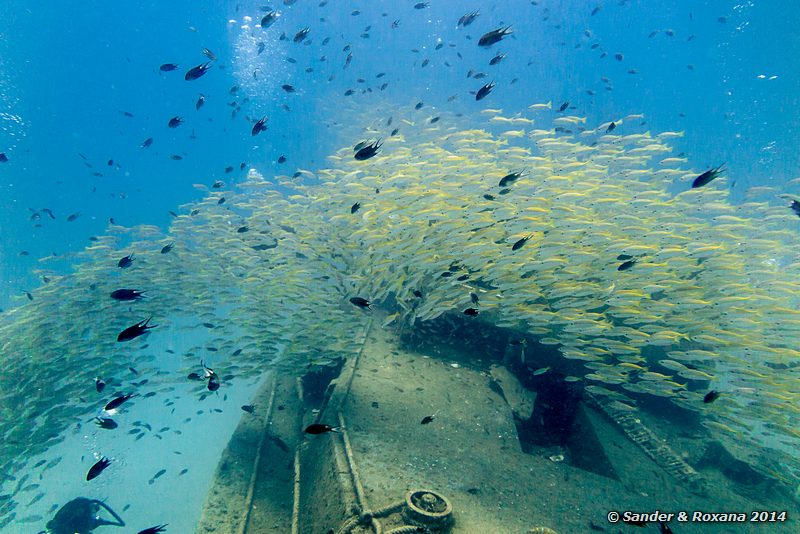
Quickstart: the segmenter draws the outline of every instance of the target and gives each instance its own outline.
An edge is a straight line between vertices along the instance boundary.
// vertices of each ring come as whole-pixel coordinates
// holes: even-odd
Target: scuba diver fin
[[[95,520],[98,526],[117,526],[124,527],[125,525],[124,521],[122,520],[116,512],[102,501],[97,500],[93,500],[94,503],[102,507],[110,513],[113,517],[115,521],[109,521],[95,516]]]

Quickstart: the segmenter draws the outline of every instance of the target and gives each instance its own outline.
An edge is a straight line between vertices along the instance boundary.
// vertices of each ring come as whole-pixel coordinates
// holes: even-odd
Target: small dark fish
[[[176,70],[180,67],[176,64],[170,63],[165,63],[160,66],[160,70],[163,72],[167,72]]]
[[[431,416],[426,416],[421,420],[420,424],[425,425],[430,423],[434,421],[435,415],[429,415]]]
[[[512,251],[516,251],[522,248],[527,242],[534,234],[530,234],[527,236],[522,238],[515,242],[512,246]]]
[[[710,390],[704,397],[703,402],[707,404],[709,404],[713,402],[717,399],[719,398],[720,394],[719,392],[715,390]]]
[[[89,470],[86,476],[86,480],[89,481],[97,477],[110,465],[111,461],[105,457],[101,457]]]
[[[480,88],[477,92],[475,96],[475,101],[479,101],[486,97],[492,90],[495,86],[495,82],[489,82]]]
[[[359,202],[357,202],[352,205],[350,210],[351,212],[351,214],[353,214],[360,209],[361,205]]]
[[[418,290],[414,290],[412,293],[415,297],[420,298],[424,297],[423,296],[422,292]]]
[[[252,404],[248,404],[250,405],[242,405],[241,408],[244,411],[248,413],[253,414],[255,411],[255,406]]]
[[[565,111],[569,106],[569,101],[565,101],[559,108],[558,111],[561,112]]]
[[[6,153],[2,152],[4,153],[0,153],[0,163],[5,163],[9,161],[9,159],[6,154]]]
[[[77,213],[70,214],[67,218],[66,220],[69,222],[72,222],[76,220],[82,214],[79,212],[75,212]]]
[[[99,377],[95,377],[95,382],[96,390],[99,394],[100,393],[105,389],[106,385],[105,381],[104,381]]]
[[[144,529],[138,532],[138,534],[154,534],[167,531],[166,530],[166,526],[169,524],[163,524]]]
[[[254,136],[258,135],[261,132],[266,130],[267,128],[265,124],[268,116],[264,116],[255,123],[251,130],[251,135]]]
[[[461,26],[465,27],[470,25],[480,14],[478,10],[462,15],[458,20],[457,27]]]
[[[498,54],[492,58],[489,63],[490,67],[496,65],[502,61],[506,56],[505,54]]]
[[[475,293],[470,293],[470,297],[471,301],[473,304],[478,305],[479,303],[479,298],[477,294]]]
[[[352,303],[352,304],[359,307],[363,309],[370,309],[371,303],[370,301],[361,297],[353,297],[348,300]]]
[[[204,105],[205,101],[205,96],[202,94],[200,94],[196,102],[195,106],[196,110],[198,110]]]
[[[473,317],[477,316],[480,312],[476,309],[474,308],[468,308],[463,311],[464,314],[468,316]]]
[[[166,469],[161,469],[153,476],[153,480],[157,479],[162,476],[166,473]]]
[[[184,122],[183,118],[178,116],[175,116],[169,120],[168,125],[169,128],[176,128]]]
[[[108,402],[104,407],[104,411],[110,411],[115,409],[131,398],[138,396],[135,392],[130,394],[125,394],[117,397]]]
[[[626,254],[619,254],[616,259],[620,261],[630,260],[634,257]]]
[[[237,228],[237,233],[245,233],[249,231],[249,227],[247,226],[240,226],[242,227]]]
[[[257,45],[257,55],[260,55],[265,50],[266,46],[267,45],[263,42],[258,42]]]
[[[624,271],[630,269],[637,261],[636,259],[632,259],[627,261],[626,261],[618,266],[617,269],[619,271]]]
[[[301,41],[305,40],[310,30],[307,26],[306,28],[302,29],[296,33],[293,39],[293,42],[296,43],[303,42]]]
[[[118,261],[118,267],[121,268],[127,268],[131,266],[133,264],[134,258],[133,259],[134,254],[129,255],[122,258]]]
[[[287,93],[292,93],[296,92],[295,88],[291,85],[287,84],[285,84],[280,87]]]
[[[127,301],[138,300],[143,298],[143,291],[135,289],[119,289],[114,291],[110,295],[112,299],[123,301]]]
[[[518,171],[512,172],[504,176],[499,182],[498,187],[505,187],[512,184],[520,178],[525,172],[525,170]]]
[[[111,430],[117,428],[118,424],[114,420],[110,418],[96,417],[94,421],[97,426],[103,429]]]
[[[270,27],[277,19],[280,16],[278,12],[273,10],[266,13],[262,19],[260,24],[262,29],[266,29]]]
[[[430,124],[434,124],[438,122],[439,121],[441,117],[439,116],[437,116],[430,119]]]
[[[211,51],[207,48],[203,48],[202,52],[206,57],[212,61],[216,61],[217,60],[217,56]]]
[[[419,2],[414,5],[414,7],[415,9],[420,10],[429,7],[429,3],[427,2]]]
[[[608,133],[612,131],[616,128],[616,126],[615,122],[611,121],[606,130],[606,133]]]
[[[312,434],[316,435],[328,432],[339,432],[341,427],[336,427],[324,424],[312,424],[305,428],[304,432],[308,434]]]
[[[399,131],[399,128],[394,128],[390,134],[390,137],[392,137],[396,135]]]
[[[203,367],[204,374],[204,378],[211,378],[217,376],[214,370],[206,366],[203,360],[200,361],[202,369]]]
[[[486,33],[479,40],[478,45],[487,48],[495,44],[503,39],[507,35],[511,34],[510,25],[505,28],[499,28]]]
[[[150,137],[143,141],[143,142],[140,146],[140,148],[144,149],[145,148],[149,148],[153,143],[153,139],[154,138]]]
[[[216,374],[212,374],[209,378],[208,384],[207,385],[207,389],[210,391],[217,391],[220,387],[220,382],[218,377]]]
[[[161,248],[160,253],[162,254],[166,254],[170,252],[173,248],[174,247],[174,243],[169,243]]]
[[[693,182],[691,188],[698,188],[708,184],[716,178],[725,170],[722,167],[725,165],[723,163],[722,165],[708,170],[696,177]]]
[[[284,155],[282,155],[278,158],[277,162],[280,164],[284,163],[288,160],[287,159]]]
[[[185,81],[192,81],[197,79],[204,75],[211,67],[209,66],[209,62],[196,66],[187,71],[185,75]]]
[[[790,205],[791,210],[799,217],[800,217],[800,202],[794,199],[792,199]]]
[[[44,213],[46,213],[51,219],[55,220],[56,217],[55,216],[51,210],[47,208],[43,208],[41,211]]]
[[[129,341],[146,333],[150,329],[157,327],[157,325],[152,325],[148,326],[148,322],[153,318],[151,317],[147,319],[129,327],[120,332],[117,338],[117,342],[122,342]]]
[[[381,139],[379,139],[371,144],[370,144],[363,147],[356,152],[354,156],[355,159],[361,161],[366,160],[376,155],[378,151],[378,149],[382,146]]]

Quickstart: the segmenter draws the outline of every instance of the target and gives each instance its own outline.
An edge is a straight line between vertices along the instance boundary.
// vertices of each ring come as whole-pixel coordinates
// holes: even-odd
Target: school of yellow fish
[[[226,190],[210,190],[202,201],[185,206],[165,235],[158,227],[112,228],[77,257],[74,273],[57,278],[34,292],[34,300],[4,314],[0,323],[0,464],[3,472],[24,466],[25,459],[59,441],[69,426],[94,415],[98,405],[92,377],[120,375],[129,365],[151,362],[144,337],[123,345],[115,342],[118,331],[152,315],[156,325],[148,340],[188,335],[208,322],[216,366],[243,378],[270,368],[293,369],[345,355],[370,314],[347,301],[355,295],[390,309],[383,328],[412,327],[443,315],[477,308],[476,329],[483,321],[557,345],[564,358],[583,363],[585,389],[633,405],[642,394],[662,397],[700,414],[709,434],[731,446],[778,451],[787,471],[773,474],[788,482],[800,471],[800,394],[796,340],[800,334],[798,218],[772,188],[752,188],[743,204],[730,203],[726,176],[695,190],[689,184],[703,169],[688,169],[686,159],[671,156],[670,140],[681,132],[631,132],[641,115],[619,118],[613,133],[606,133],[609,123],[587,126],[585,118],[559,115],[546,104],[533,104],[525,114],[506,118],[501,110],[483,110],[475,119],[444,114],[432,125],[430,113],[383,106],[381,120],[354,109],[342,113],[371,126],[341,134],[345,147],[329,156],[330,168],[267,179],[253,170],[246,180]],[[377,156],[363,162],[353,159],[353,143],[380,137],[384,143]],[[184,376],[158,374],[148,386],[165,397]],[[117,303],[107,296],[122,287],[146,290],[146,300]],[[188,370],[207,354],[202,344],[179,356]],[[394,136],[381,135],[390,113],[401,130]],[[136,263],[129,269],[118,269],[117,260],[134,251]],[[503,191],[498,181],[515,170],[523,173]],[[720,399],[706,405],[702,398],[712,388],[721,392]],[[620,271],[620,257],[636,260],[630,268]],[[172,241],[176,247],[166,255],[159,249]],[[512,251],[512,245],[527,237],[524,246]],[[456,264],[455,276],[440,276]]]

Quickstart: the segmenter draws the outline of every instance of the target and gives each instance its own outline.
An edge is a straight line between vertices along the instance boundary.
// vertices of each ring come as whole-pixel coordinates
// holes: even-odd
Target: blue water
[[[429,8],[414,10],[415,0],[350,2],[299,0],[293,5],[273,4],[283,14],[268,31],[258,28],[263,2],[32,2],[5,0],[0,21],[0,149],[10,160],[0,165],[0,309],[25,303],[25,292],[41,284],[43,275],[69,272],[70,254],[90,245],[89,237],[103,234],[111,218],[121,225],[152,224],[166,228],[179,205],[204,195],[191,185],[240,181],[253,166],[266,176],[325,167],[324,156],[356,139],[342,139],[339,106],[346,99],[371,105],[360,93],[386,83],[385,100],[411,107],[422,100],[429,108],[468,113],[487,107],[503,109],[506,115],[525,111],[530,104],[552,101],[554,108],[567,101],[592,124],[642,112],[650,131],[685,131],[673,144],[699,171],[726,162],[735,202],[749,185],[782,185],[800,175],[799,97],[800,4],[790,1],[585,2],[580,0],[470,2],[431,0]],[[514,35],[488,50],[477,47],[477,39],[488,30],[512,24]],[[204,77],[187,83],[182,76],[188,68],[208,61],[202,49],[209,48],[218,58]],[[471,94],[491,79],[498,84],[490,96],[477,104]],[[482,15],[468,28],[455,27],[460,15],[479,8]],[[269,129],[254,138],[251,121],[267,115]],[[306,26],[311,29],[306,43],[292,43],[293,34]],[[174,115],[186,119],[177,129],[166,127]],[[482,81],[466,77],[469,69],[488,74]],[[487,65],[497,52],[508,54],[499,65]],[[352,63],[345,69],[345,44],[352,46]],[[179,64],[175,72],[160,72],[163,63]],[[200,93],[206,96],[205,106],[196,112],[195,103]],[[296,87],[295,94],[281,90],[282,83]],[[150,148],[139,148],[149,136],[155,140]],[[53,220],[40,209],[49,208],[57,217]],[[232,101],[242,108],[232,117]]]
[[[32,270],[44,267],[61,273],[70,263],[59,258],[86,245],[88,237],[102,233],[112,216],[118,224],[169,224],[169,210],[201,194],[189,185],[242,178],[241,162],[267,173],[321,166],[337,127],[327,121],[349,87],[358,90],[387,81],[386,98],[458,111],[478,108],[469,93],[491,79],[499,85],[481,105],[521,111],[532,102],[568,101],[591,122],[641,112],[653,131],[684,130],[687,134],[675,144],[698,169],[726,162],[740,190],[751,184],[781,184],[798,175],[797,89],[800,73],[791,51],[800,49],[800,37],[796,29],[798,6],[793,2],[677,2],[654,8],[650,2],[605,2],[593,17],[593,4],[579,1],[431,2],[427,9],[415,10],[412,2],[332,2],[321,9],[316,1],[303,0],[282,8],[282,17],[266,31],[254,27],[261,19],[260,3],[144,2],[120,5],[96,1],[39,5],[9,0],[0,24],[1,149],[11,160],[0,166],[2,281],[0,307],[14,306],[26,298],[21,291],[42,283]],[[514,36],[486,51],[476,46],[477,37],[491,28],[513,24]],[[205,46],[219,56],[207,76],[192,82],[183,81],[184,70],[207,60],[200,52]],[[246,117],[258,118],[268,115],[269,130],[253,139]],[[476,8],[482,13],[470,27],[456,29],[458,17]],[[50,208],[58,219],[30,221],[31,210]],[[302,27],[310,26],[309,45],[292,43],[291,37]],[[251,97],[233,120],[229,104],[244,96]],[[173,131],[165,125],[171,116],[184,116],[185,123]],[[466,78],[469,68],[489,74],[485,81]],[[344,70],[345,44],[352,44],[353,63]],[[499,65],[488,67],[488,61],[497,51],[508,55]],[[193,106],[200,92],[208,97],[199,113]],[[158,66],[177,62],[180,70],[162,73]],[[286,82],[298,90],[290,95],[279,88]],[[155,139],[150,149],[138,148],[148,136]],[[238,98],[227,91],[234,85],[242,86]],[[283,153],[289,159],[282,167],[274,162]],[[76,212],[81,216],[68,224],[64,218]],[[42,264],[36,259],[55,255],[59,257]],[[264,53],[256,55],[258,41],[265,43]],[[183,161],[169,160],[171,154],[183,155]],[[370,24],[369,39],[359,36]],[[290,40],[277,40],[284,31]]]

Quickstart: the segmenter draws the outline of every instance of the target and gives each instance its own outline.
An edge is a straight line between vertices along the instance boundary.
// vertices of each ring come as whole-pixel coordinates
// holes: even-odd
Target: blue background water
[[[605,2],[594,16],[594,4],[578,0],[477,2],[431,0],[429,9],[414,10],[415,0],[334,2],[320,9],[317,0],[300,0],[293,6],[275,5],[283,14],[266,32],[255,26],[261,19],[260,2],[30,2],[6,0],[0,23],[0,148],[10,159],[0,167],[0,309],[26,303],[23,292],[41,284],[35,268],[67,273],[70,253],[90,244],[88,237],[103,234],[110,218],[123,225],[156,224],[166,228],[176,207],[203,194],[191,184],[241,180],[251,165],[268,175],[325,167],[324,157],[343,143],[338,133],[343,101],[374,107],[377,99],[360,91],[386,83],[385,100],[411,109],[421,100],[430,108],[469,115],[487,107],[504,109],[507,115],[525,111],[531,103],[569,101],[590,125],[642,112],[648,125],[634,129],[686,131],[674,144],[698,171],[727,162],[737,201],[748,185],[782,185],[799,175],[798,64],[800,6],[795,2],[670,2]],[[512,23],[515,35],[488,50],[477,47],[477,39],[488,30]],[[200,51],[206,46],[219,57],[207,75],[192,83],[183,80],[184,71],[207,60]],[[145,467],[134,457],[118,480],[133,482],[138,469],[152,475],[164,459],[155,455]],[[78,489],[66,480],[78,480],[85,464],[64,473],[64,499],[48,492],[48,501],[62,501]],[[491,79],[498,83],[494,91],[479,103],[469,94]],[[269,117],[269,130],[253,138],[249,118]],[[482,14],[469,28],[455,28],[458,17],[477,8]],[[291,36],[308,25],[311,44],[294,44]],[[32,211],[47,207],[58,217],[31,220]],[[171,116],[184,116],[186,123],[173,130],[166,126]],[[181,65],[178,71],[162,73],[158,66],[171,62]],[[353,62],[344,70],[346,44],[352,45]],[[466,77],[469,69],[489,74],[483,81]],[[508,55],[498,66],[487,65],[498,51]],[[206,106],[195,111],[198,94],[206,94]],[[279,86],[291,83],[298,91],[288,95]],[[196,481],[199,504],[206,478]],[[231,115],[234,100],[242,106],[235,119]],[[139,148],[147,137],[155,138],[151,148]],[[169,520],[182,521],[191,527],[195,517]],[[76,212],[82,214],[70,223],[65,219]],[[229,94],[233,85],[241,86],[237,95]],[[56,253],[55,261],[37,261]],[[360,37],[369,24],[369,38]],[[275,163],[283,153],[286,164]]]
[[[0,148],[11,160],[0,167],[0,249],[2,256],[0,308],[24,302],[23,290],[40,284],[32,269],[46,267],[62,273],[69,261],[36,262],[39,257],[77,250],[88,244],[87,237],[102,233],[111,216],[120,224],[169,224],[169,210],[201,194],[189,184],[240,179],[242,161],[268,174],[322,166],[325,153],[334,148],[330,122],[347,88],[376,87],[387,80],[386,98],[411,106],[419,100],[457,113],[498,106],[510,114],[537,102],[568,100],[591,124],[643,112],[652,131],[685,130],[686,136],[675,144],[698,170],[726,161],[739,190],[750,184],[782,184],[798,175],[798,61],[792,51],[800,50],[797,21],[800,8],[795,2],[676,2],[656,7],[650,2],[514,1],[489,3],[431,1],[428,9],[416,10],[413,2],[332,2],[321,9],[316,1],[300,0],[293,6],[277,5],[283,16],[267,31],[255,27],[263,14],[257,2],[49,2],[44,4],[7,0],[0,24]],[[185,70],[206,60],[200,51],[206,46],[220,58],[206,76],[192,83],[183,80]],[[481,33],[511,23],[515,34],[487,51],[475,45]],[[269,130],[254,138],[246,117],[269,116]],[[495,91],[478,105],[470,95],[489,79],[498,82]],[[456,29],[458,17],[475,8],[482,13],[470,27]],[[58,220],[31,221],[29,208],[53,210]],[[291,36],[308,25],[310,45],[292,43]],[[251,98],[234,120],[229,104],[246,96]],[[352,44],[353,63],[344,70],[344,44]],[[178,129],[168,129],[167,120],[176,115],[187,119]],[[178,71],[162,73],[158,66],[169,61],[181,65]],[[207,95],[206,106],[197,113],[193,107],[199,93]],[[485,80],[466,78],[468,69],[489,73]],[[497,67],[487,64],[497,51],[508,55]],[[296,86],[297,93],[287,94],[279,88],[284,82]],[[151,149],[139,149],[147,137],[155,138]],[[236,84],[243,86],[237,97],[227,91]],[[289,160],[281,167],[274,162],[283,153]],[[257,56],[257,42],[265,42],[265,51]],[[173,153],[185,156],[181,162],[168,159]],[[81,216],[68,224],[66,217],[75,212]],[[359,37],[372,24],[369,39]],[[290,39],[277,40],[283,31]]]

